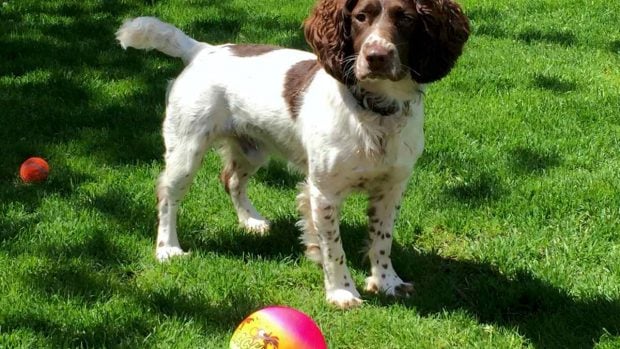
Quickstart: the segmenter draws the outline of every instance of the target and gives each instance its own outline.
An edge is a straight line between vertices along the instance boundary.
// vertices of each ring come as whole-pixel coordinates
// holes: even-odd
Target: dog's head
[[[361,81],[374,79],[401,80],[409,75],[416,83],[429,83],[440,79],[447,75],[462,52],[463,47],[469,36],[469,24],[459,5],[451,0],[320,0],[305,23],[305,36],[325,70],[336,79],[348,85]]]

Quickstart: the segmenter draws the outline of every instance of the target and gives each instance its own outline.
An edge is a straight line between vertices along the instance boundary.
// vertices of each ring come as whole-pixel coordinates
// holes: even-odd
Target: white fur
[[[186,35],[177,28],[171,25],[160,21],[156,18],[152,17],[140,17],[135,19],[125,21],[121,27],[117,32],[117,38],[123,48],[132,47],[139,49],[157,49],[164,53],[174,57],[179,57],[187,64],[199,50],[212,46],[205,43],[200,43]]]
[[[348,270],[341,242],[338,222],[342,202],[351,191],[360,190],[369,193],[371,275],[367,281],[366,289],[394,295],[411,292],[411,285],[403,282],[394,272],[390,260],[393,222],[397,214],[397,207],[415,162],[424,149],[422,87],[408,78],[396,82],[385,80],[367,80],[360,83],[362,88],[410,105],[395,115],[383,116],[362,108],[347,88],[320,68],[304,93],[297,118],[292,118],[283,95],[286,73],[297,62],[317,58],[313,54],[296,50],[282,49],[250,57],[236,57],[228,45],[214,46],[193,40],[177,29],[154,18],[138,18],[126,22],[116,34],[123,47],[153,48],[185,60],[188,65],[170,88],[163,131],[166,149],[165,159],[166,167],[159,180],[159,222],[156,255],[160,261],[182,253],[176,231],[177,209],[195,174],[206,150],[218,141],[226,168],[223,175],[241,224],[253,231],[265,232],[270,224],[253,208],[246,194],[247,179],[273,154],[283,157],[307,176],[298,199],[302,220],[299,225],[304,230],[302,238],[312,258],[323,265],[327,298],[329,302],[345,308],[361,304],[361,299]],[[249,152],[240,146],[240,137],[255,140],[254,148]]]

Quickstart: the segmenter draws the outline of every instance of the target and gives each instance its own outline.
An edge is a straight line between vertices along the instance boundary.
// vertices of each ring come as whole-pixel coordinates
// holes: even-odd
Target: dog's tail
[[[213,47],[211,45],[197,41],[187,35],[179,29],[154,17],[138,17],[125,21],[116,33],[116,37],[120,44],[123,48],[132,47],[138,49],[155,49],[173,57],[180,57],[186,65],[193,59],[196,54],[204,48]]]

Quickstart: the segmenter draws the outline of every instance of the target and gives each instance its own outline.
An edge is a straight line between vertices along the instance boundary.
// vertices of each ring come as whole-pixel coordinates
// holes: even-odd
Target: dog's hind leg
[[[181,249],[177,234],[177,213],[181,200],[188,190],[198,169],[202,162],[206,150],[216,137],[213,126],[205,122],[205,118],[185,118],[177,113],[173,108],[168,108],[166,118],[164,122],[163,133],[166,148],[165,159],[165,168],[160,176],[157,187],[159,221],[156,246],[156,258],[162,262],[174,256],[186,254]]]
[[[220,150],[224,165],[220,178],[226,191],[230,196],[232,202],[238,216],[240,224],[246,229],[252,232],[262,234],[268,231],[270,226],[269,222],[260,215],[247,196],[247,184],[249,179],[268,159],[267,155],[256,140],[249,137],[241,136],[235,136],[226,138]]]

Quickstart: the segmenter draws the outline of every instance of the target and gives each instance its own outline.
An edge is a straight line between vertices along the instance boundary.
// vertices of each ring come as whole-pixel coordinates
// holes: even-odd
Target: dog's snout
[[[391,45],[386,45],[385,43],[377,42],[373,42],[366,45],[364,49],[363,56],[366,62],[368,71],[372,74],[386,74],[390,72],[395,64],[394,60],[396,56],[396,49]]]
[[[378,48],[374,48],[370,49],[366,56],[366,58],[370,65],[379,65],[383,64],[387,61],[388,57],[388,52],[385,48],[381,48],[377,47]]]
[[[386,69],[390,66],[395,55],[395,49],[383,45],[377,44],[372,44],[367,47],[365,58],[368,64],[370,70],[375,71],[381,71]]]

